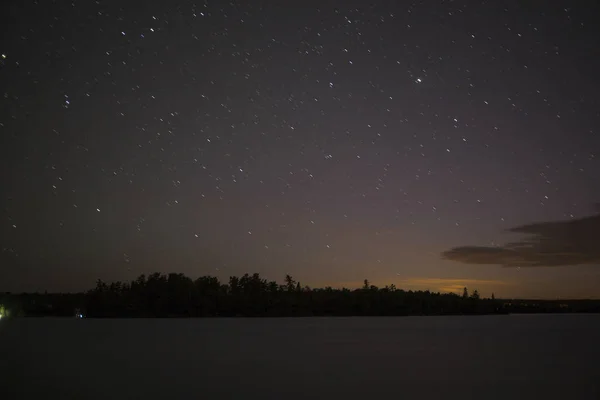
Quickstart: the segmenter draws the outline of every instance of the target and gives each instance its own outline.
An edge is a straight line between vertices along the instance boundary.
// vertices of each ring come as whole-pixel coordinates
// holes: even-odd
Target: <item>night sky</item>
[[[145,272],[182,272],[191,277],[214,275],[227,282],[228,276],[256,272],[280,283],[288,273],[305,285],[358,287],[366,277],[375,285],[395,284],[398,288],[456,292],[464,286],[501,297],[600,297],[600,115],[600,28],[597,22],[600,9],[591,2],[443,1],[400,2],[334,1],[146,1],[39,1],[2,2],[0,16],[0,163],[0,291],[84,290],[94,286],[96,280],[130,280]]]

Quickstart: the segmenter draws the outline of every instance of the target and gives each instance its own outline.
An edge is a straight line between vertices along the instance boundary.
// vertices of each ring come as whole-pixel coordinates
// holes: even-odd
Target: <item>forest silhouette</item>
[[[98,279],[94,288],[84,293],[29,293],[0,295],[0,302],[15,316],[79,316],[103,318],[200,317],[290,317],[313,316],[384,316],[501,314],[521,312],[600,312],[600,302],[592,300],[575,301],[519,300],[500,300],[493,298],[482,298],[476,289],[471,294],[465,287],[462,294],[403,290],[391,285],[379,288],[365,280],[362,287],[354,290],[328,287],[316,289],[304,286],[287,274],[283,284],[261,278],[259,274],[246,274],[241,277],[232,276],[226,284],[220,282],[216,277],[204,276],[194,280],[180,273],[161,274],[154,273],[148,276],[142,275],[130,282],[113,282],[109,284]]]

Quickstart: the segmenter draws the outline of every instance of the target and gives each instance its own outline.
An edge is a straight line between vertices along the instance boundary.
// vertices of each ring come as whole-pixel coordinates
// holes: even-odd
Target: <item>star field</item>
[[[506,296],[555,297],[599,297],[599,258],[544,268],[502,268],[487,259],[480,264],[442,254],[460,246],[499,246],[519,239],[507,230],[535,222],[580,220],[591,215],[600,196],[599,30],[594,18],[600,10],[585,2],[562,2],[540,5],[470,1],[382,2],[148,2],[137,6],[119,1],[15,2],[3,6],[0,69],[0,157],[2,161],[0,290],[83,290],[97,279],[132,279],[141,273],[178,271],[194,277],[207,274],[224,278],[253,271],[280,281],[288,273],[307,285],[358,286],[363,279],[410,289],[455,290],[465,285]]]

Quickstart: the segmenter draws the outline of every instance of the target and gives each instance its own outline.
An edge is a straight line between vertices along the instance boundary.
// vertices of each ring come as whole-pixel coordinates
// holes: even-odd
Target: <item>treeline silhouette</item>
[[[88,317],[239,317],[338,316],[386,316],[498,314],[521,312],[600,312],[600,301],[546,301],[500,300],[493,298],[482,298],[476,289],[471,294],[465,287],[462,295],[424,291],[406,291],[391,285],[379,288],[365,280],[362,288],[352,290],[327,287],[316,289],[304,286],[287,274],[283,284],[261,278],[259,274],[246,274],[241,277],[230,277],[227,284],[221,283],[216,277],[204,276],[194,280],[180,273],[161,274],[155,273],[148,276],[142,275],[133,281],[108,283],[98,280],[94,288],[85,293],[32,293],[15,294],[5,293],[0,301],[15,316],[74,316],[80,313]]]

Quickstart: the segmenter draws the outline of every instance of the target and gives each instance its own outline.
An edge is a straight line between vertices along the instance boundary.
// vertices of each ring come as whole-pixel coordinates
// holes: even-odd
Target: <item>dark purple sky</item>
[[[379,285],[393,283],[404,289],[456,290],[465,286],[501,297],[600,297],[600,219],[593,217],[600,194],[600,78],[600,32],[592,2],[557,1],[528,7],[519,2],[425,1],[411,5],[404,2],[325,1],[207,2],[161,1],[134,3],[119,1],[14,1],[1,5],[0,74],[0,158],[2,166],[0,201],[0,290],[82,290],[93,286],[96,278],[130,280],[143,273],[180,271],[192,277],[209,274],[224,279],[250,271],[281,281],[287,272],[306,285],[358,286],[365,277]],[[523,240],[523,234],[534,235],[526,245],[504,245]],[[529,230],[519,226],[542,222]]]

